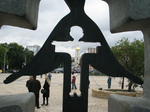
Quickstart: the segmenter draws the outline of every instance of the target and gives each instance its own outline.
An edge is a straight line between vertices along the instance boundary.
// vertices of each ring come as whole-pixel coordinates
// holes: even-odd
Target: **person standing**
[[[72,89],[77,89],[76,84],[76,77],[74,76],[72,76],[72,82],[71,80],[72,85]]]
[[[45,82],[43,86],[43,89],[47,92],[43,93],[43,102],[42,106],[45,106],[43,105],[47,106],[49,103],[48,104],[49,98],[50,94],[49,96],[50,92],[50,88],[49,90],[50,85],[50,81],[48,76],[45,77]],[[45,102],[45,98],[46,100],[46,105]]]
[[[41,84],[39,80],[36,79],[36,76],[33,76],[33,78],[30,82],[29,87],[30,92],[33,92],[35,95],[35,103],[37,108],[39,109],[40,108],[39,105],[39,92],[41,88]]]
[[[29,78],[29,80],[27,80],[26,84],[26,88],[27,86],[29,93],[30,91],[29,86],[31,81],[33,78],[31,75]]]
[[[51,82],[51,80],[52,76],[49,72],[48,77]]]
[[[90,79],[88,82],[88,86],[90,89]]]
[[[111,77],[109,76],[107,81],[108,85],[109,90],[111,87]]]

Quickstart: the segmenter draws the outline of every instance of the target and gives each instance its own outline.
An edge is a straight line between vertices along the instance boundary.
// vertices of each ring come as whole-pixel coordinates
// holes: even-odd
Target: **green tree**
[[[131,42],[127,39],[129,38],[125,38],[121,39],[121,40],[117,42],[115,46],[111,47],[111,49],[117,59],[124,68],[128,71],[132,73],[142,79],[143,79],[144,73],[144,41],[142,40],[136,40],[135,38],[133,42]],[[137,84],[136,84],[131,81],[129,81],[128,88],[129,92],[130,90],[131,92],[132,86],[134,90],[136,86],[137,88]]]
[[[0,46],[0,69],[3,69],[4,67],[4,52],[5,54],[8,49],[1,45]],[[6,58],[7,60],[7,57]],[[7,61],[6,62],[7,64]]]
[[[18,70],[22,68],[25,64],[29,63],[29,62],[33,57],[33,52],[28,50],[29,49],[24,48],[23,46],[16,43],[11,43],[9,44],[5,43],[1,43],[0,45],[4,47],[4,48],[8,50],[7,53],[7,58],[8,56],[7,61],[7,65],[9,65],[9,69],[13,69]]]
[[[23,50],[24,50],[23,46],[21,46],[16,43],[11,43],[8,45],[10,49],[9,49],[8,53],[9,67],[9,68],[14,69],[21,69],[23,64],[24,59],[23,56]]]

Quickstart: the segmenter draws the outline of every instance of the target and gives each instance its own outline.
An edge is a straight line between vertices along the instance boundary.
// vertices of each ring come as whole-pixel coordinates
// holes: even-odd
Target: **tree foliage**
[[[7,49],[6,56],[6,65],[10,65],[9,66],[10,69],[14,69],[17,70],[22,68],[26,61],[27,64],[33,57],[33,52],[28,50],[29,49],[24,48],[23,46],[16,43],[11,43],[9,44],[5,43],[1,43],[0,46],[0,50],[1,51],[0,54],[0,58],[3,59],[4,59],[4,56],[1,55],[5,55],[4,54]],[[4,67],[2,66],[4,62],[0,60],[1,69],[2,68]],[[5,49],[3,50],[1,50],[1,49]]]
[[[6,48],[1,45],[0,46],[0,68],[2,68],[4,64],[4,54],[7,50],[7,48]]]
[[[127,39],[129,38],[125,38],[121,39],[121,40],[117,42],[115,46],[111,47],[111,49],[117,59],[124,68],[128,71],[139,77],[139,78],[143,79],[144,73],[144,41],[142,40],[136,40],[135,38],[133,42],[131,42]],[[137,86],[135,83],[134,85],[132,81],[129,81],[129,91],[131,90],[131,86],[135,87]]]

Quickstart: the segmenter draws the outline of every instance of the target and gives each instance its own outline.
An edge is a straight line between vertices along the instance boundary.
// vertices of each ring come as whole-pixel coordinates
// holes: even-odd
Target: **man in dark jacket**
[[[33,79],[32,75],[31,78],[30,76],[28,81],[27,79],[26,86],[27,87],[29,92],[30,92],[29,86],[32,79]]]
[[[33,76],[33,78],[30,82],[29,87],[31,93],[32,91],[35,95],[35,100],[36,106],[39,110],[40,107],[39,106],[39,92],[41,88],[41,84],[39,80],[36,79],[36,76]]]

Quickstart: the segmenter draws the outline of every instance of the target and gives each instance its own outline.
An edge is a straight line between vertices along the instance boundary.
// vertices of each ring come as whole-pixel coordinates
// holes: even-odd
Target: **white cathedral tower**
[[[78,44],[75,50],[75,60],[74,61],[76,65],[79,65],[80,61],[80,48]]]

